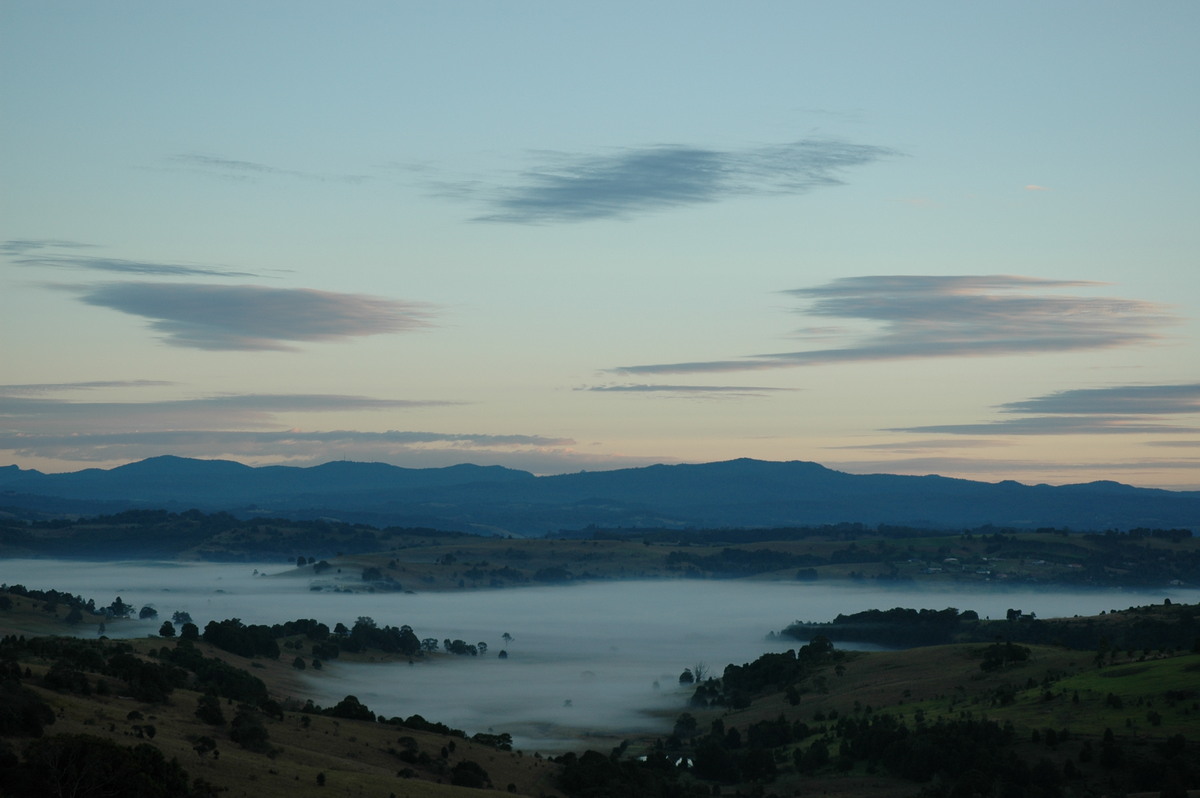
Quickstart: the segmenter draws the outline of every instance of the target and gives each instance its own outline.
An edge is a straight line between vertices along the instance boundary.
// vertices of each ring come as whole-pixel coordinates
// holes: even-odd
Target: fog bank
[[[103,607],[119,595],[127,604],[157,608],[160,619],[110,624],[112,636],[149,636],[176,610],[187,610],[202,629],[208,621],[236,617],[247,623],[277,623],[302,617],[351,626],[359,616],[371,616],[381,625],[411,625],[419,638],[458,639],[489,646],[485,657],[440,657],[436,663],[350,664],[330,661],[319,675],[307,670],[308,697],[326,706],[351,693],[384,716],[417,714],[472,733],[489,730],[512,733],[518,748],[543,751],[580,747],[579,737],[598,735],[597,746],[639,731],[668,733],[673,716],[685,710],[690,691],[678,687],[680,671],[704,662],[718,676],[726,664],[748,662],[763,653],[797,647],[795,640],[767,640],[767,635],[797,621],[827,622],[840,613],[896,607],[974,609],[983,617],[1001,618],[1010,607],[1048,617],[1086,615],[1148,603],[1200,601],[1199,590],[1174,588],[1158,591],[1070,591],[1054,588],[985,589],[960,586],[947,589],[915,584],[883,589],[873,583],[752,582],[691,580],[615,582],[448,593],[339,593],[309,590],[309,580],[278,564],[105,563],[41,560],[0,561],[0,582],[77,593]],[[502,660],[495,655],[505,647],[510,657]]]

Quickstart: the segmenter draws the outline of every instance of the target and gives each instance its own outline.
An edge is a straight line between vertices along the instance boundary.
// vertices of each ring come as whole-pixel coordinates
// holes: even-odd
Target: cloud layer
[[[88,254],[80,254],[79,250],[91,250],[93,246],[74,242],[54,240],[9,240],[0,245],[0,253],[7,255],[12,264],[28,268],[44,268],[101,271],[146,276],[191,277],[201,276],[238,277],[254,277],[252,273],[211,266],[142,261],[106,257]]]
[[[361,174],[326,174],[282,168],[261,163],[194,153],[190,154],[177,154],[169,157],[167,161],[171,168],[206,173],[232,180],[255,180],[271,177],[283,177],[322,182],[359,183],[369,180],[369,176]]]
[[[625,384],[621,385],[612,385],[594,386],[578,389],[583,391],[613,393],[656,393],[698,397],[727,396],[761,396],[775,392],[796,390],[789,388],[754,386],[690,385],[646,384]]]
[[[1175,320],[1165,305],[1135,300],[1048,294],[1052,289],[1096,287],[1098,283],[1003,275],[977,276],[920,276],[899,275],[842,278],[821,286],[782,292],[810,303],[802,315],[870,322],[877,328],[850,346],[745,356],[737,359],[626,366],[611,371],[628,374],[669,374],[741,371],[838,363],[957,356],[1003,355],[1104,349],[1152,342],[1160,338],[1159,330]]]
[[[0,386],[0,449],[17,457],[95,463],[127,462],[165,453],[202,458],[230,458],[257,464],[284,462],[311,465],[337,459],[387,462],[416,468],[469,462],[506,465],[544,473],[650,464],[650,458],[611,456],[576,450],[574,439],[555,436],[408,430],[307,430],[286,427],[293,421],[284,414],[327,412],[360,413],[364,411],[397,412],[456,403],[430,400],[388,399],[336,394],[236,394],[136,402],[71,401],[30,396],[78,389],[158,387],[157,381],[106,382]]]
[[[8,428],[18,428],[26,432],[50,433],[68,429],[76,439],[84,430],[102,429],[108,432],[155,431],[210,429],[220,430],[277,425],[276,416],[282,413],[344,412],[407,409],[454,404],[450,402],[427,400],[387,399],[347,395],[321,394],[234,394],[185,399],[133,402],[90,402],[28,397],[18,390],[5,390],[9,395],[0,395],[0,419]]]
[[[1200,434],[1200,427],[1165,422],[1157,417],[1175,415],[1200,415],[1200,382],[1189,384],[1118,386],[1103,388],[1066,390],[998,406],[1005,414],[1035,414],[1020,418],[1010,418],[975,424],[932,425],[895,429],[889,431],[964,435],[1157,434]]]
[[[1120,386],[1104,388],[1066,390],[1022,401],[1007,403],[1000,406],[1003,412],[1014,413],[1147,415],[1174,414],[1200,414],[1200,383],[1189,384]]]
[[[151,326],[171,345],[213,350],[294,350],[287,342],[329,341],[356,337],[407,331],[427,326],[432,313],[428,306],[371,296],[304,289],[289,289],[250,285],[169,284],[132,282],[113,283],[85,289],[81,297],[82,302],[152,319]]]
[[[626,149],[600,156],[560,155],[539,167],[523,172],[516,184],[496,189],[488,200],[492,210],[475,221],[514,223],[551,223],[627,217],[638,213],[715,201],[738,195],[773,194],[801,194],[820,187],[842,185],[842,173],[848,168],[865,165],[898,153],[888,148],[823,139],[807,139],[785,144],[740,150],[719,150],[667,145]]]

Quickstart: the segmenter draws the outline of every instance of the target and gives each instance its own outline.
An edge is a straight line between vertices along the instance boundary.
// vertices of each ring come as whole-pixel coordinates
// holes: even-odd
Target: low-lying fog
[[[918,585],[890,588],[854,583],[679,581],[602,582],[569,586],[420,594],[311,592],[308,579],[279,564],[100,563],[41,560],[0,561],[0,582],[71,592],[105,606],[119,595],[127,604],[157,608],[159,619],[110,624],[111,636],[151,635],[176,610],[187,610],[202,630],[207,621],[236,617],[247,623],[276,623],[303,617],[351,626],[359,616],[371,616],[380,625],[411,625],[418,637],[487,643],[485,657],[440,657],[436,663],[353,664],[329,662],[322,672],[305,671],[310,691],[302,696],[328,706],[350,693],[384,716],[417,714],[472,733],[489,730],[512,733],[516,748],[544,751],[586,747],[578,738],[590,735],[604,738],[597,747],[636,731],[668,732],[674,716],[685,710],[690,691],[678,687],[680,671],[704,662],[718,676],[726,664],[747,662],[766,652],[798,647],[799,641],[765,638],[795,620],[828,621],[839,613],[894,607],[975,609],[982,617],[1003,617],[1009,607],[1047,617],[1086,615],[1148,603],[1200,601],[1200,590],[1173,588],[1157,591],[1070,591],[1053,588],[999,590],[964,586],[947,589]],[[507,660],[496,657],[501,648],[509,652]]]

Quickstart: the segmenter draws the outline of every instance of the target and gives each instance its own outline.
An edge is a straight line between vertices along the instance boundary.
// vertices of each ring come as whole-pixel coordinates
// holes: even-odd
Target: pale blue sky
[[[631,3],[65,3],[12,1],[0,9],[0,462],[53,471],[109,466],[161,453],[304,465],[342,458],[419,466],[492,462],[547,473],[741,457],[812,460],[840,469],[1060,483],[1103,479],[1200,490],[1200,176],[1199,5],[1193,2]]]

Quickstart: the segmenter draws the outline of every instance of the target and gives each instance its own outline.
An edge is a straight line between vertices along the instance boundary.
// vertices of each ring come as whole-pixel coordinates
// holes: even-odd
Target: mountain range
[[[609,471],[543,476],[497,466],[460,465],[442,468],[412,469],[383,464],[337,461],[311,467],[279,466],[253,467],[230,461],[161,456],[117,467],[51,475],[15,466],[0,467],[0,513],[28,517],[32,514],[100,514],[140,508],[224,510],[240,517],[330,518],[379,526],[420,526],[485,534],[531,536],[589,527],[662,528],[785,527],[851,522],[951,529],[983,526],[1091,530],[1146,528],[1200,528],[1200,492],[1140,488],[1108,481],[1058,486],[983,482],[937,476],[853,475],[805,461],[774,462],[744,459],[702,464],[660,465]]]

